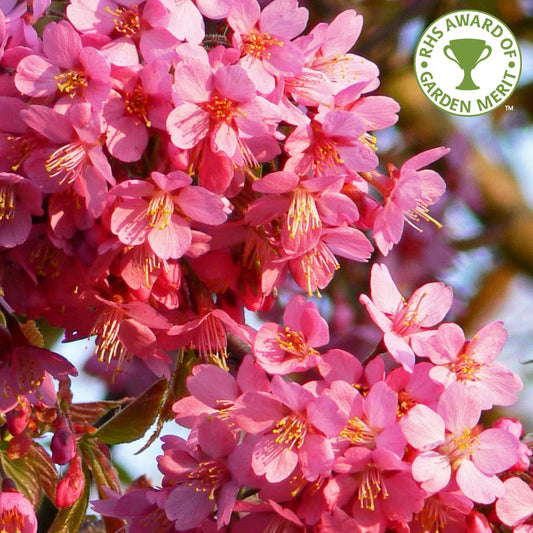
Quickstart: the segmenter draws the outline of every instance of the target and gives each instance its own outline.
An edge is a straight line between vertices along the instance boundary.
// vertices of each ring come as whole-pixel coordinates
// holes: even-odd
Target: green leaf
[[[4,470],[7,476],[12,478],[20,492],[37,508],[41,501],[43,491],[47,493],[48,498],[53,502],[55,491],[55,487],[57,479],[57,473],[53,463],[47,452],[38,444],[33,442],[27,454],[23,457],[13,460],[9,459],[4,453],[0,454],[0,459]]]
[[[80,447],[84,464],[86,464],[90,470],[100,495],[104,494],[101,490],[102,486],[108,487],[117,492],[121,491],[120,483],[117,474],[109,457],[101,447],[106,448],[104,444],[98,442],[93,439],[82,439],[80,442]]]
[[[94,433],[91,436],[99,439],[106,444],[117,444],[135,441],[142,437],[155,420],[163,403],[167,389],[167,380],[163,378],[155,383],[132,402],[121,410],[104,424]]]
[[[71,507],[60,509],[57,514],[52,524],[48,530],[48,533],[73,533],[78,531],[85,517],[89,501],[89,497],[91,484],[91,479],[88,471],[84,468],[85,486],[82,494],[80,497]]]

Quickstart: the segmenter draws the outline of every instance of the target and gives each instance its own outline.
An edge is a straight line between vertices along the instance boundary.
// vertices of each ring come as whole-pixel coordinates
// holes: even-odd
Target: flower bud
[[[85,478],[83,474],[80,455],[78,453],[71,461],[63,478],[57,483],[55,498],[55,505],[59,508],[64,508],[69,507],[77,501],[81,495],[85,486]]]
[[[52,460],[56,463],[62,465],[67,463],[74,457],[76,450],[76,445],[74,437],[64,417],[61,416],[56,419],[54,435],[51,442]]]
[[[11,434],[15,436],[18,435],[24,431],[28,424],[32,411],[30,403],[26,396],[19,396],[17,405],[10,411],[6,415],[6,420],[7,426]]]

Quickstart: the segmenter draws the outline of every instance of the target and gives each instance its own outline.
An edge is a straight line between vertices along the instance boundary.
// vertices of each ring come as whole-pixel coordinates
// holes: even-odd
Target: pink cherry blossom
[[[154,127],[164,131],[167,116],[171,109],[170,101],[171,83],[171,76],[168,71],[168,65],[165,61],[158,59],[145,65],[139,74],[132,69],[120,69],[120,80],[117,80],[116,86],[111,92],[103,108],[103,116],[107,124],[106,135],[106,145],[113,156],[125,162],[138,161],[147,147],[150,135],[150,128]]]
[[[252,469],[258,475],[265,475],[267,482],[275,483],[287,479],[298,465],[306,479],[314,481],[321,475],[326,475],[330,472],[334,458],[333,448],[328,438],[319,428],[323,428],[327,433],[333,433],[337,425],[332,420],[337,416],[334,402],[325,397],[319,402],[315,402],[313,394],[298,384],[285,382],[280,376],[274,375],[271,385],[271,394],[253,391],[246,393],[237,400],[232,416],[232,421],[240,428],[258,437],[254,445],[251,462]]]
[[[382,254],[387,255],[393,246],[399,242],[403,231],[405,219],[414,226],[411,220],[417,223],[421,220],[429,221],[440,227],[439,223],[429,215],[429,207],[437,201],[445,192],[445,183],[437,172],[422,168],[432,163],[449,152],[449,148],[439,147],[421,153],[411,158],[404,163],[399,170],[392,166],[389,167],[389,178],[373,172],[369,180],[384,197],[385,201],[375,212],[373,226],[373,237]]]
[[[299,126],[291,133],[285,142],[285,149],[290,156],[285,169],[294,171],[302,176],[310,171],[317,175],[326,175],[359,171],[369,171],[374,169],[378,163],[372,139],[368,140],[365,121],[350,111],[323,109],[318,108],[320,112],[313,118],[310,124]]]
[[[371,298],[364,294],[360,296],[360,301],[366,308],[372,319],[384,333],[383,339],[388,351],[397,362],[401,363],[406,370],[412,372],[415,362],[415,353],[422,356],[424,332],[442,320],[450,308],[452,301],[452,289],[439,282],[428,283],[415,290],[406,302],[394,283],[386,266],[382,264],[373,264],[370,280]],[[423,339],[417,343],[420,332]]]
[[[269,94],[275,89],[276,78],[286,75],[297,75],[301,70],[305,61],[301,51],[291,43],[292,39],[298,36],[306,27],[308,16],[308,12],[305,8],[299,7],[297,0],[274,0],[261,10],[257,0],[237,0],[232,3],[228,16],[228,23],[234,32],[232,40],[234,47],[240,50],[242,56],[239,63],[248,71],[258,91],[264,94]]]
[[[501,322],[493,322],[483,327],[476,332],[472,340],[466,341],[461,327],[453,323],[442,324],[438,329],[436,334],[428,339],[428,346],[427,355],[436,366],[430,371],[430,378],[447,386],[456,380],[477,397],[481,404],[482,409],[489,409],[494,405],[508,406],[516,402],[516,393],[522,389],[521,378],[495,360],[501,351],[507,338],[507,333]]]
[[[36,132],[54,144],[43,148],[32,161],[31,169],[28,163],[25,167],[26,172],[31,170],[32,178],[42,192],[56,192],[71,187],[77,195],[84,198],[87,209],[94,218],[100,216],[106,203],[107,185],[115,183],[110,164],[102,150],[100,120],[88,103],[77,103],[67,107],[65,115],[45,106],[34,105],[20,112],[21,116],[25,123]]]
[[[328,286],[334,275],[335,271],[340,268],[336,255],[360,262],[367,262],[373,250],[372,245],[363,232],[356,228],[345,226],[334,228],[327,228],[323,229],[316,247],[295,258],[287,257],[291,274],[300,287],[305,290],[309,296]]]
[[[29,55],[21,60],[17,67],[15,78],[15,83],[19,91],[31,97],[40,97],[55,98],[59,96],[80,96],[98,110],[109,93],[111,87],[110,80],[110,66],[100,51],[93,47],[83,45],[80,37],[74,28],[66,21],[47,23],[43,32],[43,56],[35,54]]]
[[[163,437],[163,447],[164,455],[158,457],[158,465],[164,476],[163,484],[166,486],[173,485],[165,501],[165,510],[167,517],[175,523],[176,529],[185,530],[200,526],[205,519],[217,508],[217,522],[220,527],[229,522],[239,486],[233,478],[231,471],[231,454],[235,452],[236,437],[226,424],[219,419],[206,417],[201,421],[187,442],[177,437],[171,436]]]
[[[123,243],[129,245],[139,245],[146,241],[157,256],[163,260],[180,258],[187,252],[192,243],[192,235],[190,225],[184,216],[205,224],[221,224],[226,218],[225,206],[219,196],[199,186],[191,186],[192,179],[182,171],[174,171],[166,175],[156,172],[151,173],[152,181],[128,180],[116,186],[111,193],[123,199],[113,211],[111,219],[111,231],[116,234]]]
[[[175,420],[181,425],[192,428],[201,413],[205,413],[211,416],[218,416],[225,421],[228,417],[229,412],[234,406],[237,398],[243,393],[251,391],[258,391],[269,392],[270,384],[264,372],[251,356],[246,356],[240,365],[236,378],[226,371],[217,366],[210,364],[201,364],[193,366],[192,373],[186,380],[187,389],[190,394],[174,403],[172,409],[176,415]]]
[[[512,466],[518,460],[518,440],[515,436],[503,429],[483,429],[478,424],[481,411],[479,401],[461,386],[457,383],[452,383],[441,395],[436,412],[422,404],[414,406],[400,421],[401,428],[410,445],[421,452],[415,458],[412,465],[412,472],[414,479],[421,483],[422,488],[430,493],[438,492],[447,486],[453,476],[464,495],[475,502],[487,504],[492,502],[503,494],[504,490],[501,480],[496,475]]]
[[[175,80],[173,88],[177,105],[170,113],[167,119],[167,129],[175,146],[182,149],[196,149],[201,157],[198,165],[200,184],[215,192],[222,193],[227,189],[233,176],[233,166],[254,165],[259,161],[275,156],[280,151],[274,136],[280,117],[276,107],[256,94],[255,88],[246,70],[238,65],[219,66],[213,70],[207,54],[203,49],[195,50],[184,45],[179,49],[189,51],[190,58],[179,62],[175,68]],[[220,160],[226,160],[230,167],[226,164],[221,165]],[[217,174],[217,180],[213,179],[212,173]]]
[[[72,0],[67,7],[67,16],[75,28],[85,36],[95,38],[96,42],[112,46],[134,44],[135,55],[137,55],[137,47],[144,60],[148,62],[158,58],[173,58],[175,47],[185,38],[190,37],[197,43],[201,42],[203,35],[203,21],[190,1],[177,3],[167,1],[153,0],[133,2],[129,0],[106,0],[96,3],[85,0]],[[176,24],[176,17],[182,7],[187,14],[189,24]]]
[[[34,186],[31,181],[17,174],[5,172],[0,172],[0,247],[11,248],[24,242],[30,234],[32,223],[32,215],[42,215],[43,211],[41,206],[42,202],[41,195]]]
[[[4,532],[37,533],[37,519],[32,505],[25,496],[16,490],[3,490],[0,494],[0,523]]]
[[[301,295],[296,295],[287,303],[283,317],[283,326],[272,323],[263,324],[257,333],[253,345],[255,358],[262,367],[271,374],[285,374],[307,370],[317,364],[320,354],[315,348],[329,343],[329,334],[327,322],[320,315],[318,310],[313,302],[307,301]]]

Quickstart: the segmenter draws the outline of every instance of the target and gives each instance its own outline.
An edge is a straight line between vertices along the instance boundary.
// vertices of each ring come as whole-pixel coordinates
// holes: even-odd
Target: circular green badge
[[[449,113],[462,116],[474,116],[486,113],[500,106],[511,96],[520,78],[522,61],[519,45],[514,35],[502,21],[490,14],[476,10],[459,10],[447,14],[436,20],[425,29],[417,45],[414,58],[415,73],[420,87],[428,99],[438,107]]]

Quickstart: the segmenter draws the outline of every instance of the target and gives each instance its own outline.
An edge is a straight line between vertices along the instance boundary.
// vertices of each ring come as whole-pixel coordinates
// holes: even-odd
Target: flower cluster
[[[429,167],[449,151],[443,147],[429,149],[381,173],[375,132],[396,124],[399,105],[389,97],[370,94],[379,86],[377,66],[351,51],[362,29],[362,16],[350,9],[306,32],[309,12],[295,0],[133,0],[8,1],[0,3],[0,327],[0,458],[6,475],[20,475],[19,460],[35,474],[37,485],[22,495],[9,489],[0,494],[1,527],[29,533],[37,528],[26,497],[36,506],[42,489],[59,510],[53,530],[78,530],[81,511],[70,506],[87,504],[92,479],[101,496],[93,508],[129,531],[386,531],[435,531],[490,527],[479,506],[493,504],[500,521],[512,527],[528,521],[532,510],[518,505],[522,493],[530,504],[529,449],[521,440],[521,425],[504,418],[485,430],[480,421],[481,411],[512,404],[522,386],[519,378],[495,361],[507,336],[500,322],[487,325],[468,341],[458,324],[442,322],[452,303],[452,289],[436,282],[423,285],[405,301],[384,264],[371,267],[370,294],[359,299],[384,336],[370,358],[329,347],[331,329],[312,301],[298,293],[286,304],[282,325],[268,321],[256,331],[245,323],[244,311],[269,311],[284,288],[319,295],[333,280],[340,258],[368,263],[375,248],[385,257],[401,239],[405,223],[436,222],[428,210],[445,192],[444,180]],[[94,338],[96,364],[114,379],[148,378],[150,387],[120,412],[121,401],[74,405],[69,380],[78,370],[65,359],[45,348],[34,319],[63,329],[65,341]],[[157,416],[160,422],[169,416],[191,431],[187,439],[166,435],[159,467],[164,477],[161,489],[137,483],[123,496],[106,445],[138,439]],[[36,440],[51,434],[50,454]]]
[[[253,338],[252,354],[245,357],[235,377],[214,365],[198,364],[186,381],[189,394],[172,405],[177,423],[191,430],[187,440],[173,436],[163,437],[163,455],[159,457],[159,467],[164,476],[162,489],[146,488],[121,496],[109,493],[110,499],[95,503],[95,509],[111,516],[127,517],[133,531],[156,513],[165,525],[162,531],[208,531],[215,519],[218,527],[232,532],[281,530],[294,531],[490,531],[489,523],[478,508],[494,504],[500,520],[509,525],[526,517],[519,514],[531,507],[531,489],[515,473],[528,474],[531,451],[520,439],[523,430],[518,422],[502,418],[486,429],[479,420],[483,410],[512,404],[523,385],[518,377],[495,361],[507,334],[498,321],[483,328],[469,342],[455,323],[440,323],[451,302],[449,287],[431,284],[419,288],[398,307],[398,291],[384,265],[375,265],[372,274],[372,315],[385,334],[402,339],[407,351],[412,344],[419,358],[411,367],[386,368],[387,354],[378,352],[364,367],[353,354],[338,349],[318,350],[329,342],[328,326],[313,303],[295,295],[287,305],[282,326],[265,322]],[[513,484],[528,500],[518,511]],[[152,504],[140,508],[132,504],[141,496]],[[436,308],[441,318],[427,316],[426,310]],[[419,301],[424,294],[424,308]]]

